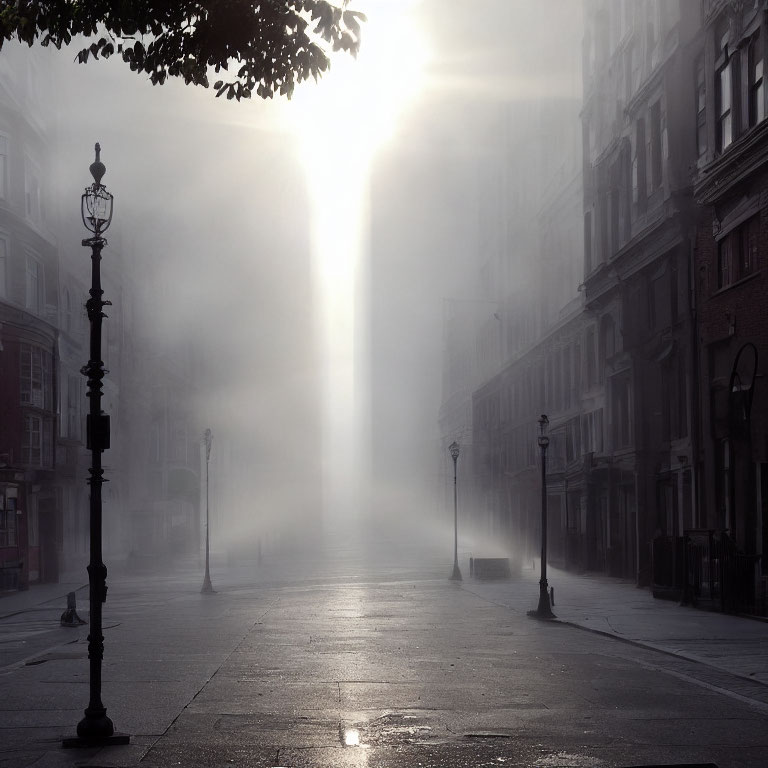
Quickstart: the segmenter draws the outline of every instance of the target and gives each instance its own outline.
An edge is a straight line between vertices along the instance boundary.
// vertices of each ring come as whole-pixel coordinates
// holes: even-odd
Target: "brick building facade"
[[[698,364],[701,412],[701,463],[704,479],[701,490],[701,524],[708,529],[727,532],[743,555],[756,589],[755,598],[765,601],[765,566],[760,559],[768,550],[768,386],[764,374],[768,349],[768,304],[766,298],[768,259],[768,132],[766,92],[763,76],[768,30],[768,12],[764,3],[706,2],[702,10],[702,28],[693,51],[697,88],[697,155],[694,188],[698,218],[695,254],[695,285],[698,317]]]

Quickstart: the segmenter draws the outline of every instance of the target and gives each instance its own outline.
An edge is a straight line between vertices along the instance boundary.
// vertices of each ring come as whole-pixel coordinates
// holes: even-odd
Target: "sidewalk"
[[[20,591],[10,591],[0,593],[0,619],[19,612],[30,610],[37,607],[52,607],[48,604],[56,603],[55,607],[61,606],[61,613],[66,609],[67,594],[73,591],[77,593],[78,606],[82,601],[88,602],[88,581],[86,573],[80,582],[72,581],[31,585],[28,589]]]
[[[633,582],[595,574],[579,575],[549,567],[548,584],[555,589],[553,610],[557,621],[707,665],[768,686],[768,622],[703,610],[652,597],[650,590],[636,587]],[[525,568],[519,578],[509,582],[483,583],[470,578],[464,582],[465,588],[491,598],[515,611],[524,612],[537,608],[540,576],[537,562],[537,569]]]

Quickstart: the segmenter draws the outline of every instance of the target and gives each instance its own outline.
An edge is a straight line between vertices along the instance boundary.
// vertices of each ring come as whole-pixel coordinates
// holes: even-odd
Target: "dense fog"
[[[483,227],[496,196],[499,167],[543,151],[515,138],[522,115],[579,95],[580,9],[572,2],[551,2],[545,14],[536,2],[450,2],[400,0],[359,4],[369,15],[358,61],[337,53],[327,76],[299,85],[293,100],[229,102],[206,90],[173,82],[154,87],[117,60],[75,64],[76,48],[34,52],[44,63],[36,88],[48,88],[56,117],[50,128],[55,208],[72,264],[82,259],[82,283],[88,282],[86,253],[79,251],[79,199],[98,140],[107,169],[104,182],[115,196],[115,213],[102,268],[109,288],[110,246],[121,251],[125,281],[131,281],[131,326],[124,330],[146,354],[144,373],[151,387],[155,361],[172,368],[178,355],[197,424],[212,429],[211,504],[214,549],[243,546],[243,533],[261,539],[332,517],[363,519],[374,513],[387,520],[435,520],[448,533],[452,525],[451,464],[438,428],[447,307],[488,308],[489,297],[466,281],[467,266],[483,258]],[[22,63],[28,49],[9,44],[2,54]],[[573,114],[572,135],[580,136],[578,116]],[[106,457],[109,474],[122,471]]]

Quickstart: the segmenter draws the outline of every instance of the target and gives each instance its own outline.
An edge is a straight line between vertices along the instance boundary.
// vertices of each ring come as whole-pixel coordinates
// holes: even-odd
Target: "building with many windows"
[[[476,472],[512,549],[530,554],[540,535],[535,506],[538,491],[535,419],[545,411],[552,425],[548,467],[549,553],[554,561],[579,570],[595,570],[653,585],[655,593],[715,602],[721,609],[766,612],[766,577],[762,559],[768,545],[768,396],[763,370],[768,349],[768,317],[764,285],[768,244],[768,134],[764,77],[768,7],[761,2],[585,0],[582,61],[583,101],[581,108],[583,189],[542,201],[538,257],[542,278],[534,304],[549,306],[552,276],[581,261],[584,279],[572,301],[564,294],[551,304],[559,311],[542,317],[521,301],[513,321],[519,332],[536,329],[523,350],[504,349],[500,373],[487,375],[472,394],[474,442],[488,446]],[[554,240],[572,241],[575,232],[567,227],[574,198],[582,208],[583,247],[578,256]],[[479,334],[475,342],[479,356],[488,342]],[[545,277],[548,259],[555,268]]]
[[[652,580],[652,542],[655,536],[677,536],[695,524],[695,486],[691,412],[693,336],[690,272],[694,227],[690,191],[690,167],[695,158],[691,138],[696,125],[690,84],[694,75],[687,46],[697,31],[698,5],[686,2],[589,2],[584,51],[584,282],[585,308],[594,321],[588,337],[589,358],[596,359],[596,372],[586,377],[604,417],[603,451],[595,456],[596,503],[586,514],[593,524],[598,559],[588,558],[588,565],[647,584]]]
[[[46,104],[51,95],[50,80],[42,56],[18,56],[18,51],[10,50],[0,61],[0,272],[0,561],[3,585],[15,586],[38,580],[54,580],[58,576],[61,524],[54,483],[57,389],[58,261],[53,226],[53,203],[40,179],[51,168],[52,134]]]

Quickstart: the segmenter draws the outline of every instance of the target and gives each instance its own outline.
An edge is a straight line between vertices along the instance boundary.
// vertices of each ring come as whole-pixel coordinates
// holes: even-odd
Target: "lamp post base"
[[[539,601],[537,609],[528,612],[527,615],[532,618],[543,619],[553,619],[557,618],[551,609],[551,607],[548,586],[546,581],[540,581],[540,588]]]
[[[213,587],[209,576],[206,576],[201,591],[202,594],[215,594],[216,590]]]
[[[85,748],[97,746],[103,746],[126,745],[130,743],[130,735],[122,733],[115,733],[113,723],[104,710],[94,712],[86,710],[85,716],[78,724],[76,737],[62,739],[62,747],[67,748]]]
[[[449,580],[456,581],[462,581],[462,576],[459,568],[458,563],[454,563],[453,570]]]

